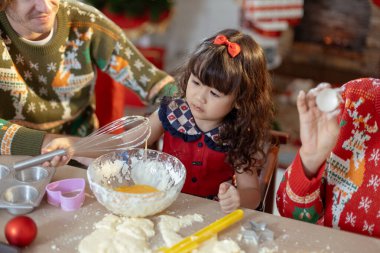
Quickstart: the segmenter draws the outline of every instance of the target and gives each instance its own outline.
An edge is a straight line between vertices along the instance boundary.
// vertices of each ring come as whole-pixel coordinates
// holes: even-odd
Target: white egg
[[[339,103],[339,91],[335,89],[328,88],[323,90],[317,95],[316,99],[316,103],[319,109],[324,112],[330,112],[334,110],[338,107]]]

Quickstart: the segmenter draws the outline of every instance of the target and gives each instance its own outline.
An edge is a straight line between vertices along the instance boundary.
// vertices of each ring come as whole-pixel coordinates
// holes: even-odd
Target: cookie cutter
[[[248,243],[253,243],[251,244],[257,245],[262,244],[268,241],[273,243],[274,237],[274,232],[270,229],[268,228],[266,223],[260,223],[252,221],[250,221],[248,225],[244,225],[242,235],[243,233],[243,240]]]
[[[57,207],[61,207],[62,210],[67,211],[72,211],[76,210],[80,208],[84,201],[85,196],[84,192],[85,188],[85,180],[82,178],[70,178],[72,179],[67,179],[56,181],[51,183],[46,186],[47,198],[47,202],[52,205]]]

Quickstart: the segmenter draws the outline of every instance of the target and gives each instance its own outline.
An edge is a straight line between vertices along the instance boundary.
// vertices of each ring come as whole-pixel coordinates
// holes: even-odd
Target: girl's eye
[[[194,80],[193,83],[194,85],[199,86],[201,84],[199,82]]]
[[[220,97],[220,94],[214,91],[210,91],[210,93],[213,95],[211,96]]]

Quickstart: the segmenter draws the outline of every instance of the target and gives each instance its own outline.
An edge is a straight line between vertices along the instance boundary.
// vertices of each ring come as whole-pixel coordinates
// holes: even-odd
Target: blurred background
[[[284,170],[292,160],[300,144],[299,137],[298,117],[295,101],[300,90],[309,90],[321,82],[328,82],[335,86],[339,86],[352,79],[363,77],[380,77],[380,0],[190,0],[86,0],[86,2],[98,8],[125,30],[128,36],[147,58],[158,67],[170,73],[183,64],[188,54],[192,52],[203,39],[224,28],[237,28],[251,35],[265,49],[268,65],[272,76],[276,106],[276,116],[275,129],[289,133],[287,145],[280,146],[279,167],[276,178],[281,179]],[[130,91],[118,84],[113,84],[112,99],[113,107],[123,111],[102,112],[104,123],[118,117],[118,113],[143,113],[146,109],[143,103]],[[99,79],[101,83],[112,82],[106,76],[100,75]]]

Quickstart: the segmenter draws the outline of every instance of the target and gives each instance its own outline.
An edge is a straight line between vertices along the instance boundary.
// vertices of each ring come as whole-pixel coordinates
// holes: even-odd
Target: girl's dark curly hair
[[[237,30],[228,29],[219,32],[215,35],[203,41],[189,58],[187,63],[182,68],[178,70],[177,75],[180,96],[185,97],[187,83],[191,74],[193,74],[204,84],[216,89],[225,94],[233,94],[236,96],[235,103],[235,107],[224,119],[224,127],[220,134],[220,142],[228,144],[229,149],[227,157],[227,162],[232,165],[236,172],[241,173],[247,171],[252,172],[252,168],[258,169],[261,168],[265,160],[264,145],[269,137],[269,132],[274,114],[274,107],[271,96],[272,88],[269,73],[267,70],[265,57],[262,48],[248,35],[244,34]],[[231,57],[227,51],[226,45],[219,45],[213,44],[215,37],[221,34],[225,35],[230,42],[234,42],[239,44],[241,48],[241,52],[235,57]]]

